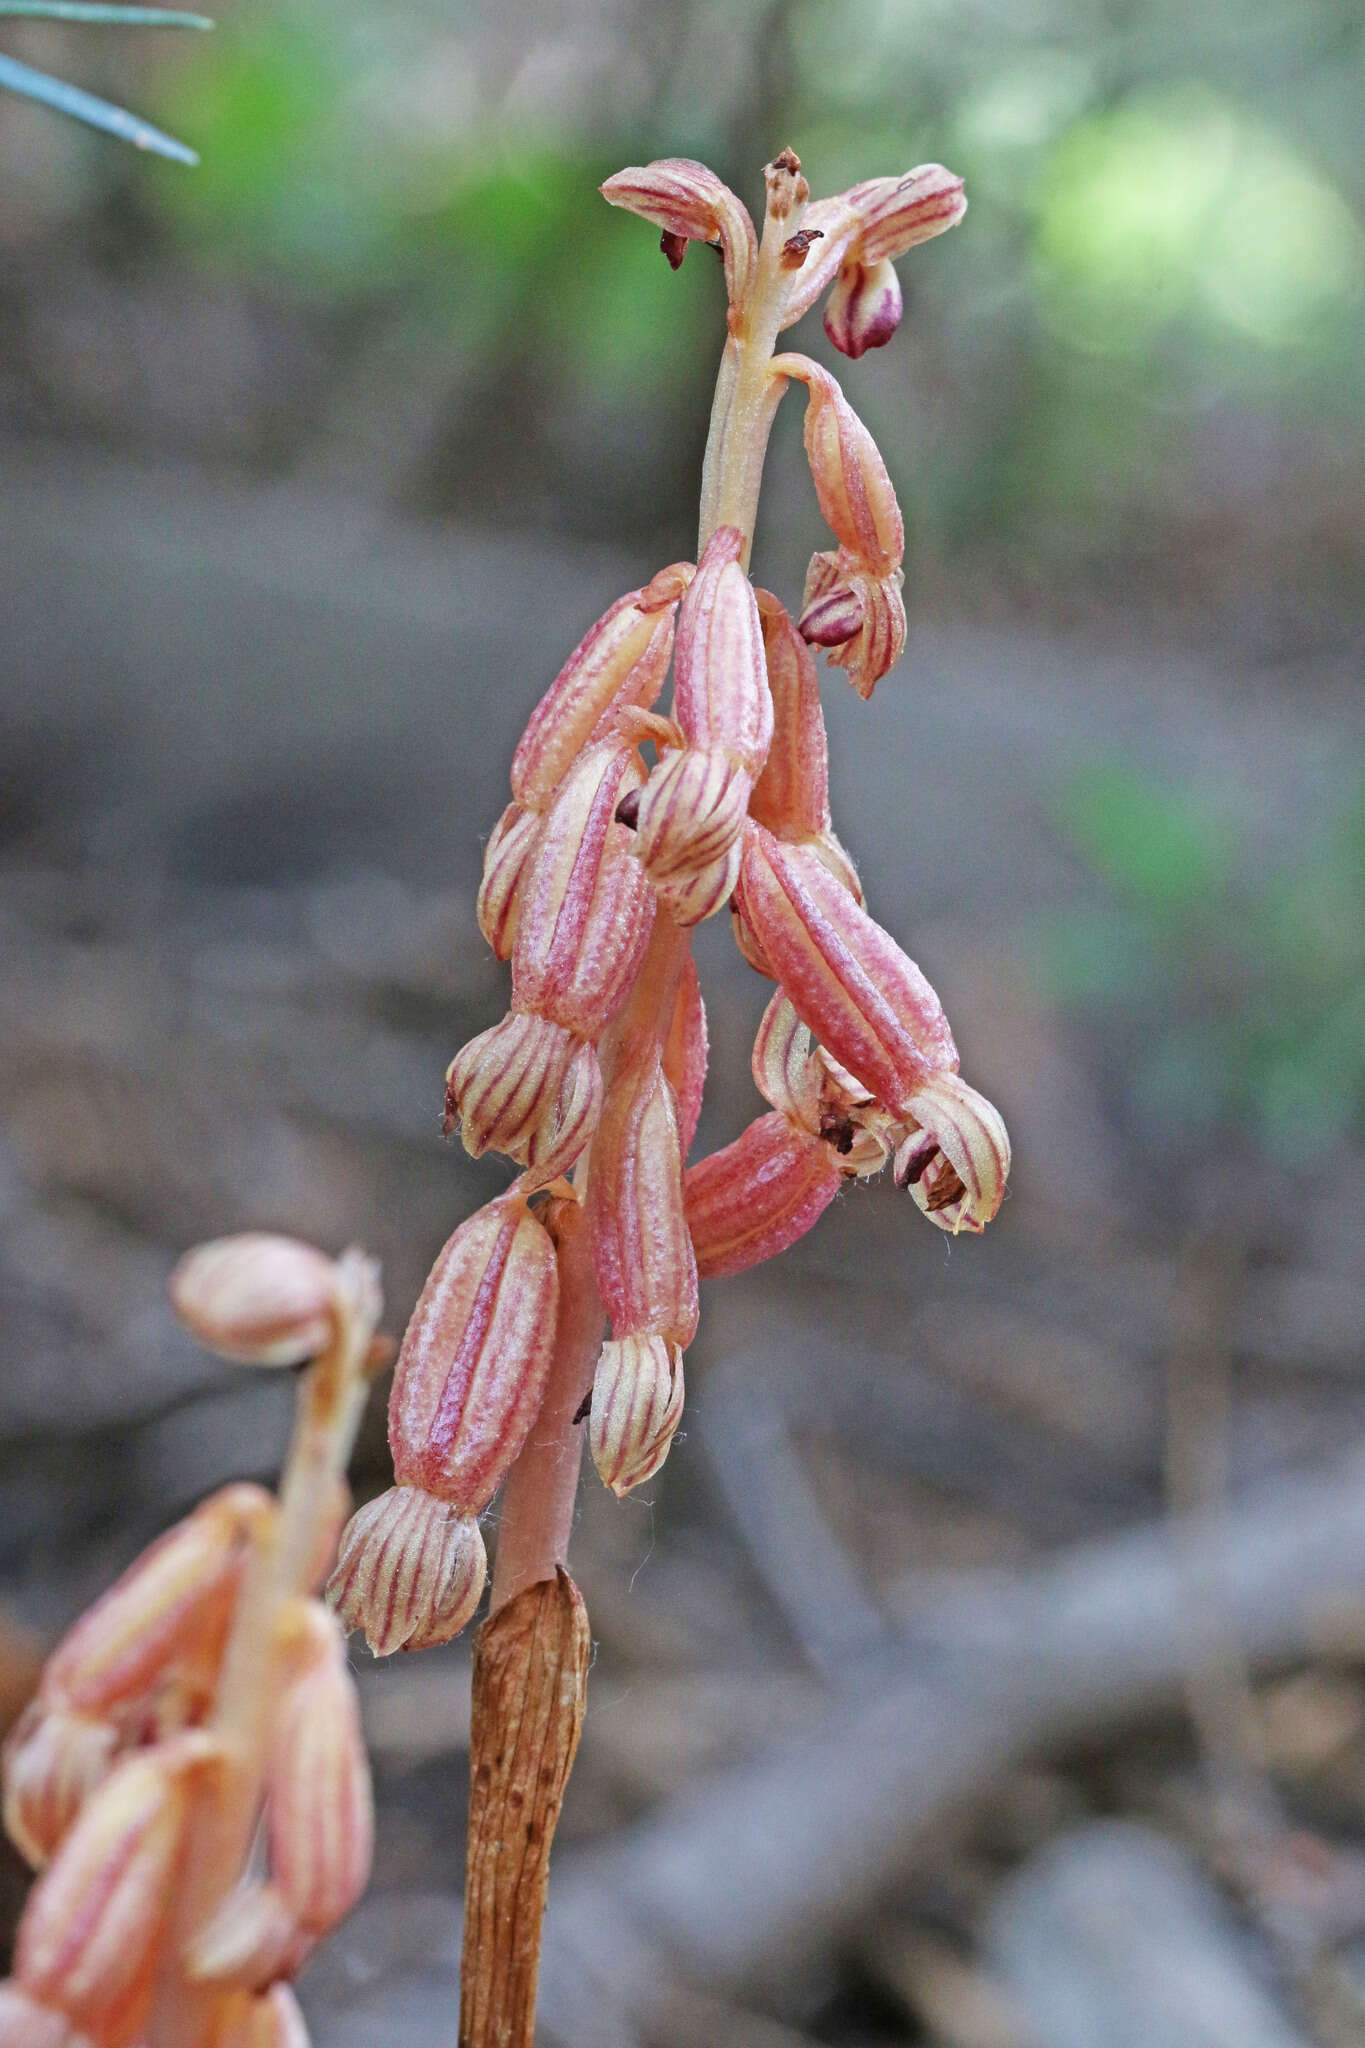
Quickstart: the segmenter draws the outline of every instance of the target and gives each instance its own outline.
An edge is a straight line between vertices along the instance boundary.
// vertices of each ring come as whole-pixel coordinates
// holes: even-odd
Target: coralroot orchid
[[[448,1641],[474,1615],[486,1578],[480,1517],[502,1489],[489,1618],[475,1649],[462,2048],[530,2048],[549,1846],[581,1723],[590,1635],[565,1559],[584,1441],[605,1484],[621,1496],[660,1470],[684,1409],[684,1354],[699,1324],[698,1284],[771,1258],[809,1230],[845,1183],[895,1161],[894,1180],[939,1229],[980,1231],[1003,1200],[1010,1146],[998,1112],[960,1078],[953,1034],[930,982],[865,908],[856,870],[833,829],[815,647],[868,699],[904,647],[902,514],[877,446],[827,369],[776,347],[779,335],[826,295],[828,335],[851,358],[888,341],[902,313],[894,259],[963,217],[962,182],[933,164],[813,204],[798,159],[786,150],[768,166],[761,235],[736,196],[702,165],[676,158],[622,171],[602,188],[607,201],[651,221],[675,270],[693,240],[720,246],[730,306],[704,467],[697,563],[670,563],[591,625],[532,714],[511,766],[511,800],[488,841],[477,918],[512,979],[509,1012],[456,1053],[447,1074],[446,1122],[472,1153],[503,1152],[519,1176],[456,1231],[439,1255],[401,1344],[388,1415],[396,1483],[343,1530],[325,1612],[311,1596],[336,1537],[338,1483],[372,1349],[378,1298],[368,1264],[261,1237],[204,1248],[183,1265],[174,1292],[183,1320],[224,1355],[264,1365],[307,1361],[298,1438],[280,1501],[249,1487],[228,1488],[168,1535],[70,1634],[9,1750],[7,1816],[14,1838],[45,1871],[26,1915],[13,1985],[0,1989],[0,2044],[89,2041],[92,2048],[192,2048],[305,2040],[287,1980],[364,1885],[370,1838],[369,1791],[340,1628],[361,1628],[377,1655]],[[690,931],[729,903],[743,956],[775,986],[754,1046],[753,1078],[770,1108],[728,1145],[687,1168],[706,1075],[707,1032]],[[777,406],[792,381],[806,387],[805,450],[833,547],[814,553],[797,618],[747,576],[766,445]],[[266,1868],[247,1876],[247,1851],[263,1814]],[[673,705],[656,708],[672,663]]]
[[[691,240],[720,245],[730,308],[704,473],[697,563],[664,567],[592,625],[532,715],[512,763],[512,800],[489,841],[479,905],[480,929],[513,971],[510,1013],[454,1056],[445,1119],[473,1154],[500,1149],[523,1170],[443,1251],[404,1342],[389,1416],[397,1489],[358,1514],[346,1535],[329,1596],[379,1651],[446,1639],[470,1616],[483,1578],[476,1518],[505,1474],[489,1623],[476,1647],[472,1814],[461,2038],[468,2048],[530,2039],[537,1958],[523,1931],[543,1892],[551,1827],[540,1827],[514,1912],[497,1888],[497,1847],[516,1803],[568,1772],[582,1709],[587,1632],[564,1562],[583,1440],[607,1486],[623,1495],[662,1466],[684,1408],[684,1353],[698,1326],[698,1280],[742,1271],[800,1238],[846,1182],[896,1161],[896,1180],[938,1228],[979,1230],[999,1208],[1010,1158],[1003,1123],[957,1075],[958,1052],[938,998],[922,973],[864,908],[857,873],[830,820],[826,738],[812,648],[823,648],[865,699],[902,652],[904,526],[885,462],[832,375],[801,355],[775,353],[779,334],[828,291],[828,333],[852,357],[890,338],[902,306],[892,260],[963,216],[961,182],[936,165],[873,181],[817,206],[791,151],[770,164],[761,238],[739,200],[705,167],[679,158],[619,172],[602,193],[661,229],[663,255],[677,269]],[[772,1109],[723,1149],[685,1169],[706,1075],[706,1026],[689,933],[729,902],[744,956],[777,986],[755,1045],[754,1077]],[[835,545],[814,555],[798,620],[747,575],[766,441],[780,397],[793,381],[806,386],[805,444],[819,506]],[[500,1717],[510,1712],[542,1740],[507,1779]],[[656,709],[672,657],[671,715]]]

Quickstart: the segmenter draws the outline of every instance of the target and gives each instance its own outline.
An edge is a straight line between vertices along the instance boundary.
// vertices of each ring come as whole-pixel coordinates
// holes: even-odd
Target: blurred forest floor
[[[928,618],[870,707],[829,676],[836,823],[861,863],[872,903],[944,994],[971,1078],[1003,1105],[1017,1149],[1012,1199],[986,1239],[947,1246],[887,1184],[854,1188],[780,1265],[707,1289],[684,1434],[647,1499],[618,1505],[586,1480],[574,1557],[597,1639],[586,1737],[566,1807],[544,1996],[547,2041],[937,2043],[939,2048],[1272,2048],[1364,2039],[1365,1535],[1361,1157],[1326,1109],[1353,940],[1336,913],[1353,869],[1319,837],[1350,816],[1360,735],[1348,624],[1295,651],[1181,645],[1119,624]],[[162,1526],[225,1476],[274,1471],[289,1394],[196,1357],[164,1308],[164,1276],[186,1242],[255,1223],[380,1253],[396,1330],[440,1241],[500,1177],[438,1138],[441,1076],[453,1049],[502,1010],[502,982],[473,925],[478,862],[526,711],[590,618],[658,565],[605,547],[402,520],[359,496],[15,446],[0,512],[4,1142],[0,1180],[0,1583],[13,1621],[44,1643]],[[468,1650],[359,1668],[382,1805],[374,1890],[303,1982],[319,2048],[427,2042],[453,2029]],[[716,926],[702,935],[714,1077],[699,1149],[725,1140],[756,1110],[746,1062],[764,991]],[[385,1483],[379,1398],[356,1467],[362,1489]],[[1152,1533],[1171,1500],[1203,1530],[1183,1553]],[[1283,983],[1291,1008],[1265,1025],[1252,1012]]]

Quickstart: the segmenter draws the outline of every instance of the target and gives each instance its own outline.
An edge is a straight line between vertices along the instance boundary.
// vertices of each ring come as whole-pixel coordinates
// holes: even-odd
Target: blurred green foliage
[[[1157,1153],[1202,1141],[1212,1129],[1238,1127],[1269,1153],[1361,1135],[1365,1106],[1365,788],[1335,817],[1305,820],[1291,851],[1270,862],[1233,820],[1214,813],[1192,793],[1168,787],[1115,762],[1077,774],[1059,798],[1056,823],[1105,888],[1096,908],[1051,913],[1031,935],[1030,953],[1044,999],[1083,1013],[1103,1013],[1107,1043],[1122,1046],[1129,1111]]]

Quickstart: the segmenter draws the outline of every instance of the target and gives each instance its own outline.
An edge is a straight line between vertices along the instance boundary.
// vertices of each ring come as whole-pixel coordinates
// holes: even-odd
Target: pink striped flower
[[[788,999],[780,991],[769,1004],[755,1042],[752,1065],[755,1081],[773,1112],[752,1122],[736,1141],[689,1169],[685,1184],[686,1215],[701,1278],[736,1274],[786,1249],[814,1225],[846,1179],[879,1172],[890,1153],[884,1118],[868,1095],[812,1041]]]
[[[804,428],[805,446],[822,513],[839,542],[869,574],[885,577],[900,567],[904,550],[904,528],[891,480],[873,438],[848,403],[834,377],[807,358],[789,353],[774,359],[774,371],[806,383],[809,395]]]
[[[734,527],[721,526],[709,542],[679,613],[674,714],[685,745],[666,754],[645,785],[636,813],[638,859],[672,917],[686,927],[712,914],[730,895],[738,870],[738,845],[750,794],[764,763],[772,737],[772,707],[765,666],[762,634],[754,592],[739,563],[744,540]]]
[[[950,1071],[931,1076],[908,1100],[905,1111],[912,1128],[897,1150],[894,1175],[898,1186],[908,1188],[920,1210],[938,1227],[955,1235],[964,1229],[978,1234],[995,1217],[1003,1198],[1011,1162],[1011,1149],[1006,1127],[994,1106]]]
[[[476,1521],[521,1448],[541,1403],[553,1345],[559,1286],[553,1241],[516,1188],[480,1209],[452,1236],[436,1261],[403,1338],[389,1404],[389,1434],[397,1486],[351,1519],[327,1593],[347,1627],[363,1626],[376,1654],[448,1639],[467,1621],[478,1601],[487,1565]]]
[[[608,179],[599,189],[609,204],[634,212],[662,229],[664,250],[675,269],[681,261],[688,241],[719,242],[724,255],[728,295],[733,305],[747,293],[757,258],[757,243],[750,215],[734,193],[709,168],[691,159],[671,158],[625,169]]]
[[[956,1048],[944,1012],[931,986],[894,940],[858,906],[809,847],[785,845],[753,821],[748,825],[738,898],[742,914],[797,1013],[833,1057],[895,1118],[906,1115],[910,1098],[931,1074],[958,1067]]]

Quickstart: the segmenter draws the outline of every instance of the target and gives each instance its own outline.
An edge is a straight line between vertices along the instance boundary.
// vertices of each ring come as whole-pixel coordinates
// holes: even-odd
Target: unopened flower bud
[[[908,1189],[922,1212],[938,1227],[955,1235],[963,1229],[979,1233],[995,1216],[1003,1198],[1011,1160],[1010,1144],[1005,1124],[994,1106],[953,1072],[934,1074],[905,1104],[906,1117],[917,1126],[896,1151],[895,1182]]]
[[[738,869],[737,842],[753,784],[763,765],[772,737],[772,709],[755,595],[739,564],[744,539],[736,528],[722,525],[709,540],[679,614],[674,713],[686,746],[667,752],[647,781],[636,812],[638,858],[670,916],[687,927],[712,914],[728,897]]]
[[[708,1036],[706,1015],[696,965],[689,952],[683,968],[670,1029],[663,1050],[663,1073],[673,1089],[677,1111],[681,1152],[684,1158],[692,1143],[701,1109],[708,1061]]]
[[[140,2037],[155,1985],[194,1779],[218,1753],[212,1740],[194,1731],[123,1760],[90,1797],[55,1858],[33,1889],[19,1929],[15,1954],[15,1979],[39,2004],[53,2007],[108,2048],[127,2048]]]
[[[155,1541],[71,1628],[45,1666],[40,1698],[98,1718],[152,1688],[173,1664],[214,1658],[224,1639],[234,1607],[242,1565],[251,1542],[261,1540],[277,1513],[275,1501],[262,1487],[237,1482],[222,1489]]]
[[[651,584],[623,596],[589,629],[535,709],[514,755],[511,777],[514,798],[525,808],[540,813],[547,809],[564,777],[584,747],[609,735],[615,720],[627,707],[651,707],[662,689],[673,647],[673,612],[690,569],[680,564],[660,573]]]
[[[477,919],[481,933],[499,961],[509,959],[514,946],[521,888],[535,851],[542,823],[541,817],[515,801],[506,808],[489,838],[484,857],[482,879],[477,900]]]
[[[594,1463],[605,1484],[620,1498],[656,1473],[665,1460],[685,1404],[681,1349],[660,1334],[639,1334],[603,1344],[593,1385],[589,1438]]]
[[[336,1264],[314,1247],[284,1236],[251,1232],[218,1240],[196,1247],[181,1260],[168,1283],[173,1309],[182,1323],[207,1348],[234,1361],[265,1366],[295,1365],[318,1355],[335,1335]]]
[[[275,1883],[251,1881],[236,1887],[190,1942],[184,1958],[186,1974],[195,1982],[223,1988],[226,2002],[237,2004],[230,1996],[232,1989],[254,1993],[277,1979],[297,1974],[315,1943],[300,1926],[291,1906]]]
[[[335,1618],[314,1600],[297,1602],[288,1617],[289,1641],[285,1679],[272,1718],[266,1778],[270,1873],[303,1929],[314,1937],[329,1931],[352,1909],[368,1881],[373,1843],[373,1803],[354,1682],[347,1665],[344,1635]]]
[[[4,1824],[10,1839],[35,1869],[42,1867],[53,1854],[91,1792],[107,1774],[119,1743],[118,1730],[110,1722],[59,1708],[45,1709],[41,1699],[32,1703],[10,1735],[4,1750]]]
[[[859,566],[874,576],[887,576],[901,565],[904,549],[903,522],[890,478],[873,438],[847,401],[833,376],[806,357],[790,354],[774,358],[774,371],[806,383],[809,395],[804,427],[805,446],[821,511],[840,544],[855,557]]]
[[[723,751],[755,779],[761,771],[771,741],[773,720],[760,621],[754,590],[739,563],[744,541],[737,527],[720,526],[709,541],[679,613],[675,675],[674,715],[688,742],[694,747]]]
[[[903,314],[903,296],[897,272],[889,257],[869,266],[855,260],[844,263],[826,306],[824,328],[831,341],[844,354],[857,360],[869,349],[885,345],[895,333]]]
[[[456,1231],[439,1255],[411,1317],[400,1350],[389,1405],[390,1442],[398,1486],[421,1488],[467,1513],[485,1507],[519,1449],[540,1406],[553,1345],[559,1290],[554,1242],[516,1189],[481,1208]]]
[[[668,236],[710,243],[721,241],[725,259],[727,286],[732,304],[742,298],[748,287],[757,255],[757,241],[748,212],[733,192],[704,165],[689,159],[671,158],[621,170],[599,188],[609,204],[627,209],[659,227]]]
[[[372,1797],[353,1681],[347,1667],[344,1636],[335,1617],[314,1600],[293,1601],[276,1626],[283,1659],[282,1679],[272,1710],[265,1785],[270,1881],[246,1883],[230,1894],[194,1940],[187,1961],[196,1980],[260,1989],[280,1976],[295,1974],[313,1945],[352,1909],[368,1878],[373,1838]]]
[[[400,1649],[418,1650],[449,1641],[464,1628],[478,1607],[487,1572],[486,1550],[476,1519],[417,1487],[403,1486],[391,1489],[356,1512],[342,1534],[338,1562],[325,1592],[346,1630],[362,1629],[373,1655],[386,1656]]]
[[[636,858],[632,833],[615,817],[620,801],[643,784],[644,776],[634,746],[618,740],[589,746],[565,775],[543,826],[523,889],[513,957],[513,1008],[542,1016],[584,1038],[595,1039],[618,1008],[632,980],[648,937],[654,905]]]
[[[448,1068],[445,1122],[447,1133],[459,1125],[465,1148],[475,1157],[492,1148],[521,1162],[544,1183],[567,1171],[582,1151],[597,1124],[602,1098],[602,1077],[595,1047],[570,1029],[544,1018],[513,1011],[500,1023],[467,1043]]]
[[[828,745],[814,660],[803,636],[779,601],[768,591],[757,592],[773,717],[773,735],[763,770],[755,785],[750,802],[751,814],[780,837],[806,838],[827,832],[831,824],[828,781]]]
[[[839,1063],[894,1117],[904,1114],[909,1100],[931,1074],[957,1067],[957,1053],[945,1015],[930,984],[889,935],[856,904],[810,847],[785,845],[752,821],[746,829],[739,898],[743,915],[797,1013]]]
[[[709,1279],[740,1273],[786,1249],[813,1227],[845,1182],[833,1149],[777,1111],[754,1120],[734,1142],[689,1167],[685,1182],[686,1212],[700,1278]]]
[[[698,1311],[695,1267],[684,1215],[681,1141],[672,1089],[658,1066],[635,1087],[614,1090],[595,1141],[588,1195],[588,1211],[598,1288],[616,1338],[653,1331],[684,1347],[695,1333]]]
[[[64,2014],[37,2002],[18,1983],[0,1982],[0,2048],[96,2048],[87,2035],[78,2033]]]
[[[751,775],[723,753],[690,747],[667,753],[642,790],[637,817],[637,844],[640,863],[669,915],[688,928],[715,913],[729,897],[738,874],[741,834],[752,786]]]

